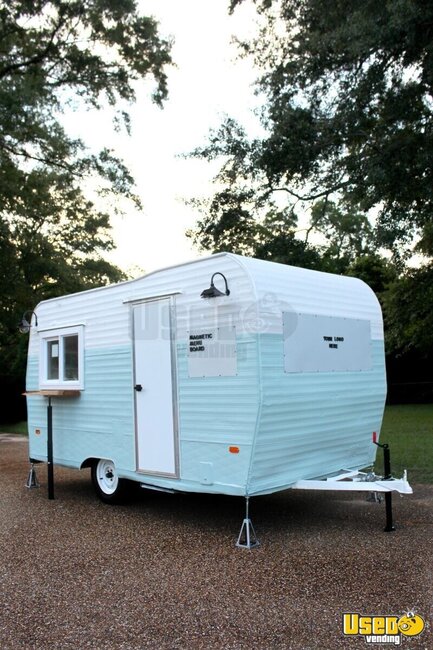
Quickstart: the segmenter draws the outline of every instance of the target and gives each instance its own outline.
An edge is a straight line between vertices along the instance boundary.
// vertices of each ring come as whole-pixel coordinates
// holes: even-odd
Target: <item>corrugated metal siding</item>
[[[55,399],[54,418],[54,450],[56,462],[77,467],[88,456],[112,458],[124,476],[135,470],[135,451],[133,403],[131,304],[124,303],[174,291],[182,291],[175,297],[179,408],[179,436],[181,480],[176,482],[177,489],[190,489],[194,485],[201,491],[201,463],[212,463],[214,482],[202,490],[242,493],[246,482],[258,406],[257,338],[248,334],[249,321],[256,320],[253,288],[248,273],[230,256],[222,255],[154,273],[132,282],[52,300],[40,304],[37,309],[39,330],[77,324],[84,324],[85,348],[85,389],[79,398],[72,400]],[[187,367],[187,343],[190,330],[214,327],[236,326],[238,371],[237,377],[189,378]],[[29,421],[31,430],[42,429],[42,436],[31,436],[31,453],[36,457],[46,458],[46,400],[33,396],[29,401]],[[214,301],[200,299],[201,291],[209,287],[211,276],[217,271],[224,272],[229,284],[231,295]],[[29,360],[28,389],[38,389],[39,335],[32,329]],[[239,445],[240,454],[229,454],[229,445]],[[152,477],[151,483],[167,485],[167,480]],[[161,314],[161,328],[167,327]],[[217,277],[214,282],[218,286],[221,279]]]
[[[258,370],[256,338],[250,336],[238,341],[238,373],[237,377],[194,379],[188,377],[186,343],[177,346],[179,385],[179,424],[181,480],[175,482],[178,489],[186,489],[187,484],[194,484],[201,490],[201,462],[212,463],[213,484],[204,490],[218,492],[243,493],[250,462],[250,452],[256,423],[258,404]],[[135,471],[135,452],[131,347],[119,349],[87,350],[85,358],[85,389],[79,398],[53,399],[54,458],[56,463],[77,467],[88,457],[112,458],[122,473]],[[46,413],[47,399],[33,395],[28,399],[30,456],[39,459],[46,459]],[[29,389],[36,389],[38,381],[38,364],[36,358],[29,359],[27,384]],[[240,454],[230,454],[229,446],[239,446]],[[169,484],[153,477],[151,483]],[[35,435],[35,429],[41,429],[41,435]]]
[[[262,383],[263,398],[249,480],[249,493],[258,493],[280,489],[300,479],[315,478],[346,468],[367,466],[374,460],[376,449],[372,442],[372,431],[380,431],[386,390],[382,341],[374,341],[372,345],[373,370],[355,373],[284,373],[281,335],[261,335]]]
[[[255,259],[238,257],[238,261],[249,273],[255,285],[259,312],[260,332],[280,333],[282,329],[281,312],[286,311],[370,320],[373,339],[383,339],[382,311],[375,295],[369,287],[359,279],[314,271]]]
[[[176,297],[176,338],[178,346],[181,481],[175,483],[179,489],[241,493],[247,478],[251,448],[253,453],[249,474],[250,492],[261,492],[281,488],[301,478],[309,478],[348,466],[367,464],[374,454],[370,441],[372,430],[379,430],[384,401],[383,334],[380,309],[374,295],[361,281],[230,255],[223,254],[153,273],[135,281],[41,303],[37,309],[40,330],[84,324],[86,355],[85,391],[73,404],[57,399],[55,403],[55,455],[59,462],[70,464],[90,455],[113,458],[126,475],[134,470],[131,305],[124,301],[138,300],[164,293],[182,291]],[[282,310],[307,313],[369,319],[372,323],[375,363],[374,371],[359,373],[324,373],[287,375],[283,369]],[[188,378],[186,349],[189,329],[234,326],[238,341],[238,377]],[[30,431],[31,445],[46,457],[46,403],[43,398],[29,398],[30,427],[42,429],[42,435],[36,438]],[[201,291],[209,286],[211,275],[218,271],[226,274],[231,294],[216,300],[201,300]],[[29,352],[28,389],[38,389],[39,334],[32,328]],[[214,471],[214,485],[200,485],[201,463],[211,463]],[[240,445],[241,454],[227,454],[227,445]],[[257,336],[260,336],[261,368],[257,361]],[[162,485],[172,484],[171,479],[151,480]]]
[[[251,316],[251,306],[254,306],[254,294],[251,280],[243,268],[233,256],[223,254],[152,273],[136,280],[54,299],[40,303],[36,309],[38,320],[38,329],[31,328],[29,347],[29,356],[39,356],[39,331],[80,324],[85,326],[85,349],[117,346],[131,343],[131,332],[130,305],[124,302],[138,300],[170,292],[182,291],[176,298],[177,324],[177,340],[186,340],[187,331],[193,326],[236,325],[238,335],[245,332],[243,313]],[[218,271],[224,273],[227,278],[231,294],[216,301],[200,299],[202,290],[209,287],[212,274]],[[221,278],[216,277],[215,282],[216,286],[223,286]]]
[[[87,457],[112,458],[119,467],[128,470],[135,469],[132,375],[131,348],[123,348],[85,351],[85,389],[78,398],[53,398],[53,422],[54,454],[55,462],[72,466],[79,466]],[[46,458],[46,413],[47,399],[39,396],[30,396],[28,400],[28,411],[30,455],[34,457],[42,456]],[[34,390],[38,375],[38,365],[36,359],[30,358],[28,368],[28,387]],[[43,433],[37,437],[34,432],[37,427]]]
[[[187,345],[178,345],[179,421],[181,448],[181,478],[187,480],[198,480],[201,462],[212,462],[215,485],[245,486],[250,462],[250,452],[258,414],[259,398],[257,343],[255,336],[237,337],[237,345],[238,375],[230,377],[188,378]],[[230,454],[229,446],[238,446],[240,450],[239,454]]]

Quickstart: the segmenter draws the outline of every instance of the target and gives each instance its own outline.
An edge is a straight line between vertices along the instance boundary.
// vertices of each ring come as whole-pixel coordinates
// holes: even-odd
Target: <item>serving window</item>
[[[64,328],[41,333],[40,364],[40,388],[83,388],[84,369],[83,365],[84,329],[82,325],[72,328]]]

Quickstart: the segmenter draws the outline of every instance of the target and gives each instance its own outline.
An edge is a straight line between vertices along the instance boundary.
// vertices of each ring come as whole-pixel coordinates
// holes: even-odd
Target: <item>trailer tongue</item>
[[[354,492],[368,492],[375,495],[374,501],[378,501],[377,495],[381,493],[385,494],[386,519],[385,532],[391,532],[395,530],[393,522],[392,505],[392,493],[397,492],[401,494],[412,494],[413,491],[407,480],[407,473],[405,469],[402,479],[396,479],[390,476],[386,478],[377,476],[373,473],[353,472],[346,472],[334,477],[329,477],[324,480],[301,480],[296,482],[291,489],[306,490],[322,490]]]
[[[386,479],[371,473],[346,471],[337,476],[316,480],[298,480],[292,487],[292,489],[303,490],[348,491],[353,492],[357,491],[362,492],[369,492],[388,493],[397,492],[401,494],[412,494],[413,490],[407,480],[407,473],[405,469],[402,479],[397,479],[392,477]]]

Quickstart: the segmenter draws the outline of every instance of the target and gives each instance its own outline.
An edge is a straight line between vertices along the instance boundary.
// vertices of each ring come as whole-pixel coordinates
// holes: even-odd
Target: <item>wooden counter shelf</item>
[[[22,394],[28,396],[35,396],[58,397],[76,397],[81,394],[81,390],[63,389],[41,389],[43,390],[27,391]]]

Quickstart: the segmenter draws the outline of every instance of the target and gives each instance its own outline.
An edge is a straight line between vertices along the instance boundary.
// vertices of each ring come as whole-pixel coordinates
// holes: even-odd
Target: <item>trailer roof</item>
[[[81,291],[54,297],[42,301],[37,304],[52,302],[60,299],[61,297],[63,299],[75,296],[79,294],[82,295],[107,290],[116,287],[125,286],[129,284],[133,284],[138,282],[155,274],[165,271],[189,265],[206,260],[224,256],[241,257],[230,253],[221,252],[198,258],[156,269],[132,279],[110,284]]]
[[[41,301],[39,304],[52,302],[61,299],[71,298],[78,295],[84,295],[107,290],[117,287],[132,285],[159,273],[203,262],[213,259],[227,257],[236,261],[251,278],[258,279],[258,275],[263,277],[263,272],[266,268],[266,275],[268,275],[271,268],[281,276],[281,272],[284,268],[285,271],[291,270],[297,274],[308,274],[317,277],[321,276],[328,279],[332,278],[337,282],[345,282],[365,284],[364,282],[354,277],[339,275],[275,262],[268,260],[263,260],[255,258],[247,257],[227,252],[220,252],[183,262],[156,269],[135,278],[82,291],[63,295]]]

